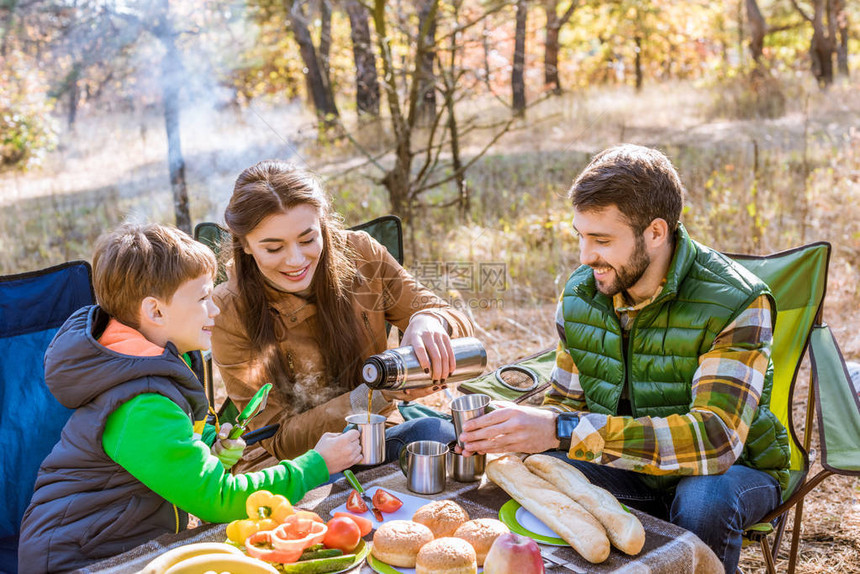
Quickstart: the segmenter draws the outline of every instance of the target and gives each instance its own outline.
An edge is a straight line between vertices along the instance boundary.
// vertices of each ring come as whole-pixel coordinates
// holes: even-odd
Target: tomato
[[[381,512],[390,513],[394,512],[402,506],[403,502],[396,497],[382,489],[378,489],[373,496],[372,500],[375,507],[378,508]]]
[[[368,508],[358,491],[352,490],[349,495],[348,500],[346,505],[346,509],[350,512],[360,514],[367,512]]]
[[[336,512],[334,515],[335,518],[344,517],[351,519],[359,527],[361,536],[364,537],[372,531],[373,527],[372,521],[366,518],[343,512]]]
[[[345,555],[351,553],[358,545],[361,538],[361,533],[358,525],[352,519],[345,517],[335,517],[327,523],[328,529],[323,540],[323,544],[328,548],[338,549],[342,550]]]

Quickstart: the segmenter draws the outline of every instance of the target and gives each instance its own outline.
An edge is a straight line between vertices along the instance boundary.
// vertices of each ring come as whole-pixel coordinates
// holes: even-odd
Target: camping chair
[[[831,473],[860,474],[860,420],[856,394],[849,398],[851,386],[848,374],[829,329],[821,322],[831,245],[823,241],[766,256],[729,255],[768,284],[776,301],[777,315],[772,351],[774,374],[770,408],[788,430],[791,446],[790,481],[780,506],[745,532],[745,540],[760,543],[769,572],[775,573],[774,559],[777,555],[789,510],[796,506],[788,572],[793,573],[799,539],[803,496]],[[535,394],[539,397],[549,385],[548,380],[556,350],[550,349],[516,363],[513,367],[524,366],[534,371],[539,384],[532,390],[517,390],[499,383],[500,371],[512,366],[503,367],[497,372],[460,386],[464,392],[484,392],[495,398],[520,402]],[[818,409],[822,452],[831,456],[822,456],[822,462],[829,465],[812,480],[805,482],[810,464],[808,454],[813,423],[813,409]],[[809,345],[813,362],[812,380],[807,398],[795,397],[796,379],[804,354]],[[796,403],[805,404],[805,423],[802,443],[796,436],[791,407]],[[775,535],[772,549],[767,538],[773,531]],[[838,402],[839,408],[829,405]]]
[[[5,450],[0,460],[0,486],[3,512],[0,516],[0,572],[17,572],[17,547],[21,520],[31,498],[39,466],[58,440],[63,427],[73,411],[60,405],[44,384],[44,354],[58,329],[74,311],[95,301],[91,283],[91,267],[86,261],[74,261],[34,272],[0,277],[0,338],[3,348],[0,359],[0,442]]]
[[[401,221],[397,216],[387,215],[349,228],[354,231],[364,231],[383,245],[402,266],[404,259]],[[194,238],[211,248],[221,261],[220,254],[230,236],[228,231],[216,223],[210,222],[203,222],[196,225],[194,231]],[[219,421],[234,423],[239,411],[228,397],[218,411]],[[214,385],[212,373],[211,353],[207,352],[204,356],[206,360],[205,379],[206,390],[210,403],[214,405]],[[272,436],[277,429],[277,425],[270,425],[244,435],[246,443],[250,444]],[[226,275],[223,266],[219,266],[217,282],[225,281]],[[388,324],[387,329],[391,330]]]

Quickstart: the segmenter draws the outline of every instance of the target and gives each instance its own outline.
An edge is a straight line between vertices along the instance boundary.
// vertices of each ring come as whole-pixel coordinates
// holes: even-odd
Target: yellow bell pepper
[[[260,490],[250,494],[246,500],[246,510],[249,518],[257,520],[271,519],[276,522],[275,526],[283,522],[286,518],[294,513],[293,507],[287,498],[281,495],[274,495],[270,492],[266,490]]]
[[[235,520],[229,523],[226,529],[226,534],[229,539],[240,544],[244,544],[246,539],[260,530],[260,525],[258,521],[250,519],[241,519],[239,520]]]

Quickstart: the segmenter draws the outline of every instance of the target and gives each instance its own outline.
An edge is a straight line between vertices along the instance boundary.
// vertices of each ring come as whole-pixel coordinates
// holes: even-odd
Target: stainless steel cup
[[[455,441],[448,444],[449,450],[447,458],[448,476],[458,482],[473,482],[479,480],[484,473],[486,460],[486,455],[476,453],[467,457],[454,451]]]
[[[417,441],[409,444],[400,454],[400,466],[407,478],[407,486],[410,491],[420,494],[434,494],[444,491],[447,472],[446,456],[449,450],[446,444],[434,441]]]
[[[360,431],[360,441],[362,452],[362,459],[360,464],[367,465],[381,464],[385,458],[385,430],[384,425],[386,418],[385,416],[376,414],[353,414],[344,418],[349,425],[353,425]]]
[[[451,404],[451,410],[458,444],[462,447],[459,437],[463,430],[463,423],[469,420],[479,417],[487,412],[489,403],[491,399],[490,396],[483,394],[468,394],[456,398]]]

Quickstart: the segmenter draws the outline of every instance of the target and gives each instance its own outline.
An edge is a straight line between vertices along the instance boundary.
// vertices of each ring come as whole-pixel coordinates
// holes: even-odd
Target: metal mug
[[[411,443],[401,450],[399,460],[401,469],[406,476],[408,490],[420,494],[435,494],[443,491],[446,483],[448,446],[441,442],[425,440]]]
[[[358,429],[360,433],[360,443],[362,451],[362,459],[360,464],[365,465],[374,465],[384,463],[385,455],[385,428],[384,424],[386,419],[383,415],[362,413],[350,415],[344,418],[348,422],[347,430],[351,425]]]
[[[449,450],[447,457],[448,476],[458,482],[473,482],[479,480],[484,473],[486,460],[486,455],[475,453],[467,457],[455,452],[454,448],[457,443],[454,441],[448,444]]]
[[[450,406],[458,444],[462,447],[463,445],[458,438],[463,431],[462,425],[467,421],[479,417],[489,411],[488,406],[492,397],[485,394],[468,394],[456,398],[452,402]]]

